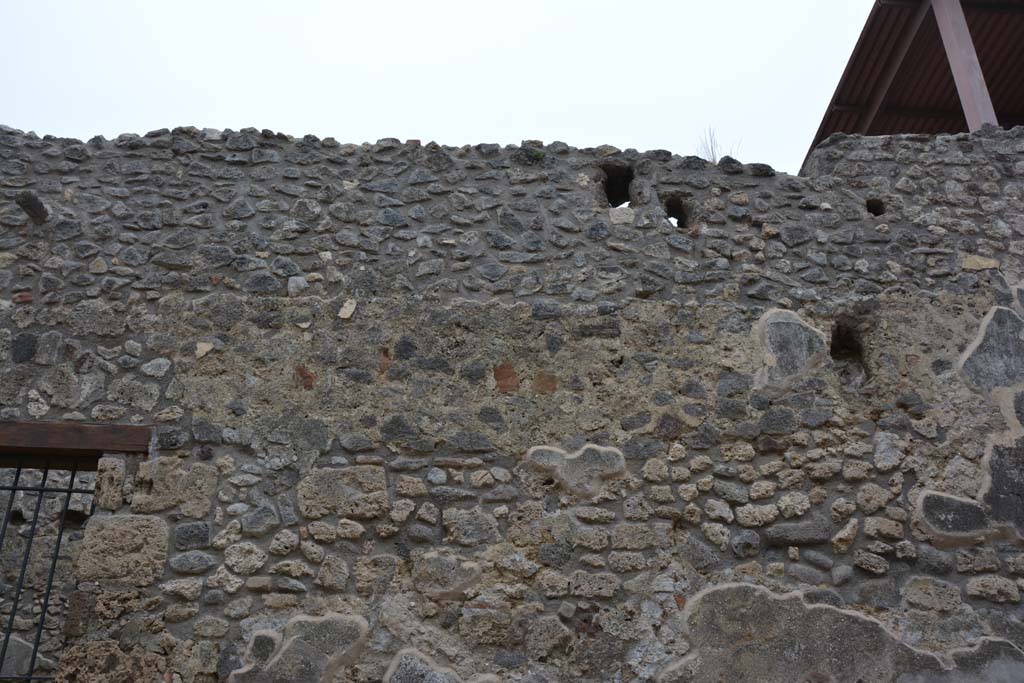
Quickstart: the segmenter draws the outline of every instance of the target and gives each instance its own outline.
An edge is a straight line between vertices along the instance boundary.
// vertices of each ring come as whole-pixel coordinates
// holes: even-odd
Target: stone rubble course
[[[814,151],[801,178],[726,157],[714,163],[661,150],[578,149],[559,142],[451,147],[390,139],[360,145],[258,130],[173,129],[85,142],[0,128],[0,419],[151,425],[152,445],[146,454],[106,453],[98,463],[96,497],[75,494],[43,633],[39,672],[66,682],[288,683],[577,683],[745,680],[826,681],[998,680],[1021,667],[1024,549],[1024,128],[942,136],[832,137]],[[14,585],[33,516],[32,495],[12,499],[12,532],[0,553],[0,583]],[[62,509],[46,504],[33,552],[49,558]],[[23,600],[12,624],[19,643],[34,642],[39,600]],[[45,587],[48,564],[33,560],[25,571],[33,592]],[[26,666],[20,644],[5,667]]]

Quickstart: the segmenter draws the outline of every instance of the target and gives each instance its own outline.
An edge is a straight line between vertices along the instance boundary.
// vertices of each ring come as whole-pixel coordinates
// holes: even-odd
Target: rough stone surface
[[[169,530],[166,522],[159,517],[144,515],[121,515],[93,518],[87,525],[81,552],[76,567],[76,575],[83,580],[109,580],[136,586],[146,586],[151,584],[163,574],[168,552]]]
[[[968,535],[975,534],[986,529],[989,522],[984,508],[975,501],[948,495],[933,491],[928,491],[922,494],[919,505],[923,520],[937,533],[951,535]]]
[[[983,500],[990,508],[992,519],[1011,524],[1019,533],[1024,534],[1024,437],[1009,445],[993,444],[988,459],[990,483]]]
[[[1008,387],[1024,383],[1024,320],[1013,310],[1003,307],[993,307],[982,322],[977,338],[965,352],[960,362],[962,372],[972,387],[984,392],[989,392],[998,387]]]
[[[255,638],[249,651],[251,662],[246,666],[232,673],[227,679],[229,683],[272,683],[290,681],[330,682],[341,667],[354,661],[361,649],[368,629],[366,621],[361,617],[336,614],[329,614],[322,617],[299,616],[288,621],[279,640],[272,635],[258,644]],[[268,652],[269,646],[280,643],[276,651]]]
[[[525,462],[528,466],[553,477],[569,492],[576,493],[588,498],[596,495],[603,480],[619,476],[625,473],[625,464],[622,453],[618,449],[602,447],[590,444],[571,454],[557,448],[543,446],[531,448],[525,456]]]
[[[386,512],[389,504],[386,490],[384,469],[377,466],[357,466],[337,469],[316,469],[300,481],[297,488],[297,500],[300,513],[307,518],[316,519],[330,513],[359,518],[374,518]]]
[[[0,128],[0,419],[153,425],[148,453],[106,453],[97,473],[77,473],[95,495],[73,494],[42,639],[48,663],[98,677],[77,648],[94,646],[116,676],[137,653],[157,653],[153,681],[212,683],[246,669],[250,680],[471,680],[484,675],[524,683],[655,681],[687,657],[712,679],[731,665],[809,680],[894,680],[907,675],[995,677],[1024,644],[1021,607],[1022,289],[1024,278],[1024,129],[952,136],[832,137],[811,155],[803,178],[725,157],[717,164],[660,150],[577,149],[559,142],[454,147],[387,139],[361,145],[264,131],[175,129],[84,142]],[[0,584],[15,585],[35,513],[32,494],[11,498],[11,528],[0,554]],[[42,507],[32,556],[52,557],[62,506],[55,495]],[[286,625],[329,616],[351,627],[332,650]],[[40,603],[19,603],[14,636],[31,643]],[[48,577],[48,564],[32,559],[24,580],[38,596]],[[712,592],[735,581],[750,586],[727,599]],[[50,472],[47,486],[66,486],[70,472]]]
[[[938,657],[903,644],[877,620],[825,604],[807,605],[798,594],[777,596],[760,587],[741,585],[724,585],[709,589],[690,602],[686,609],[686,621],[692,649],[690,654],[666,668],[658,680],[663,683],[679,681],[755,680],[765,683],[788,683],[795,680],[859,681],[898,681],[965,680],[949,672]],[[981,658],[987,667],[1009,661],[1024,661],[1024,653],[1008,644],[1008,650],[982,653]],[[975,668],[965,657],[958,662],[958,668]],[[828,633],[828,643],[821,643],[821,634]]]
[[[102,640],[81,643],[71,647],[62,655],[60,668],[55,679],[57,683],[132,683],[138,681],[158,681],[162,676],[161,671],[166,667],[162,657],[136,648],[127,652],[120,647],[116,641]]]
[[[413,649],[407,649],[398,653],[392,662],[384,676],[384,683],[463,683],[464,679],[452,670],[437,666],[430,658]],[[488,675],[472,676],[467,683],[497,683],[498,677]]]
[[[827,347],[824,334],[810,326],[792,311],[780,310],[772,310],[765,314],[758,323],[757,330],[765,355],[765,366],[761,371],[762,381],[774,383],[783,382],[824,361],[827,356]]]

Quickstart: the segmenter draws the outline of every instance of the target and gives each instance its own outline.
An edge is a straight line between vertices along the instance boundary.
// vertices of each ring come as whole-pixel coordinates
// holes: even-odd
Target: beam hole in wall
[[[866,210],[873,216],[882,216],[885,212],[885,206],[883,201],[878,198],[870,198],[866,200]]]
[[[609,206],[615,208],[629,205],[630,197],[630,186],[634,177],[633,169],[629,166],[609,164],[601,167],[605,175],[604,186],[605,195]]]
[[[864,348],[860,331],[857,326],[848,321],[840,320],[835,323],[832,330],[830,346],[830,354],[835,368],[842,380],[842,384],[847,388],[857,388],[864,383],[867,377]]]
[[[674,227],[686,229],[689,225],[689,208],[682,198],[676,195],[666,197],[664,204],[664,209],[669,221]]]

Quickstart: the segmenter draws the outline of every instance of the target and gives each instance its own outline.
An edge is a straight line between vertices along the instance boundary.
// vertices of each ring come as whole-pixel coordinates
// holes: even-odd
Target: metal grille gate
[[[70,464],[65,460],[48,460],[44,457],[20,458],[15,456],[0,463],[0,508],[5,512],[0,526],[0,621],[3,625],[3,639],[0,645],[0,682],[53,681],[55,661],[40,652],[47,620],[55,611],[59,628],[63,597],[59,590],[56,602],[53,595],[58,572],[65,581],[70,569],[70,557],[61,548],[66,545],[69,522],[73,534],[93,511],[95,475],[91,472],[82,472],[82,468],[95,469],[95,461]]]

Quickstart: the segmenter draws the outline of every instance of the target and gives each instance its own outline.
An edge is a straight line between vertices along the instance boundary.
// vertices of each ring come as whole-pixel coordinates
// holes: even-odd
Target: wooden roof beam
[[[929,0],[921,0],[907,30],[903,34],[890,59],[885,71],[875,86],[872,96],[858,124],[856,132],[863,135],[869,134],[869,130],[877,115],[902,64],[928,13],[931,8]]]
[[[973,132],[986,124],[999,125],[996,116],[964,14],[959,0],[929,0],[935,15],[942,41],[953,76],[969,130]]]
[[[989,0],[962,0],[961,4],[964,9],[974,12],[993,14],[1024,14],[1024,4],[1011,0],[1000,2]],[[914,9],[919,7],[921,0],[877,0],[878,5],[884,7],[897,7]]]

